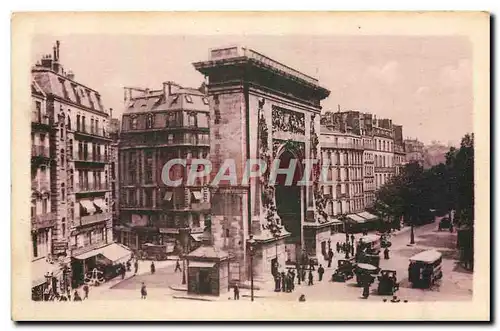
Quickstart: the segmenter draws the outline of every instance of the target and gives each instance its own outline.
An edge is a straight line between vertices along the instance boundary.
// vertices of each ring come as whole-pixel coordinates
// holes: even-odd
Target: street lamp
[[[254,241],[253,236],[251,233],[250,237],[247,242],[249,246],[250,254],[250,271],[251,291],[251,301],[254,301],[254,289],[253,270],[253,259],[254,249],[255,239]]]
[[[188,244],[189,240],[188,236],[190,232],[190,228],[184,228],[186,229],[181,229],[183,235],[182,236],[184,241],[183,244],[184,244],[182,248],[183,267],[182,274],[182,285],[186,285],[186,257],[189,251]]]

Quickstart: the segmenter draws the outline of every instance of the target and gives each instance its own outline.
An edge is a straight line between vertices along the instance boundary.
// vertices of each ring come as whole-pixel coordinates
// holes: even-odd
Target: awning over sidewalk
[[[328,220],[330,222],[333,224],[343,224],[343,222],[335,218],[329,217]]]
[[[193,233],[195,234],[191,234],[191,238],[196,241],[200,242],[204,239],[203,238],[204,233]]]
[[[48,273],[52,273],[52,276],[57,276],[61,271],[58,264],[51,264],[44,258],[38,260],[31,262],[31,271],[32,287],[35,287],[44,284],[46,281],[45,275]]]
[[[112,243],[112,244],[93,250],[77,256],[75,258],[82,260],[98,255],[102,255],[113,263],[115,264],[125,262],[130,259],[132,253],[129,249],[122,245],[116,243]]]
[[[206,268],[211,268],[215,266],[215,262],[208,262],[194,261],[190,261],[188,267]]]
[[[367,220],[368,221],[374,221],[378,219],[378,217],[368,212],[364,211],[356,214],[363,218]]]
[[[82,207],[91,215],[95,213],[96,210],[94,206],[93,202],[92,202],[88,200],[80,200],[79,202]]]
[[[348,219],[355,223],[365,223],[367,220],[362,217],[361,217],[356,214],[351,214],[347,215],[347,217]]]

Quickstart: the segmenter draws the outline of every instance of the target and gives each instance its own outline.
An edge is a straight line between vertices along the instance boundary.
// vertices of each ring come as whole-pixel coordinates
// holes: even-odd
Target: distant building
[[[394,160],[395,174],[398,175],[400,174],[403,168],[406,163],[406,154],[404,149],[403,130],[403,126],[399,125],[393,124],[394,132]]]
[[[119,224],[119,206],[118,202],[119,196],[118,157],[118,149],[120,129],[120,120],[115,118],[110,118],[109,129],[109,135],[112,140],[109,150],[110,160],[110,170],[111,192],[111,207],[113,222],[113,224]],[[116,236],[113,237],[117,240]],[[109,110],[112,112],[112,109]]]
[[[165,82],[162,89],[156,90],[125,88],[125,107],[122,119],[119,143],[119,204],[120,223],[115,228],[119,241],[133,249],[139,250],[146,243],[167,245],[169,252],[181,253],[188,246],[193,249],[199,239],[210,211],[209,177],[197,178],[194,184],[189,186],[184,182],[180,187],[167,187],[162,180],[162,169],[169,160],[180,158],[188,161],[188,168],[178,167],[173,168],[173,175],[187,174],[191,159],[208,159],[210,146],[209,133],[209,111],[208,100],[203,93],[196,89],[182,87],[172,82]],[[190,239],[186,238],[188,232]]]
[[[404,142],[404,147],[406,155],[406,162],[410,163],[412,162],[416,162],[423,166],[424,162],[424,144],[418,140],[416,139],[405,139]]]
[[[394,130],[392,120],[388,119],[379,119],[373,118],[373,130],[375,153],[374,151],[375,161],[375,166],[374,170],[375,180],[375,186],[377,190],[387,183],[391,177],[395,174],[394,161]]]

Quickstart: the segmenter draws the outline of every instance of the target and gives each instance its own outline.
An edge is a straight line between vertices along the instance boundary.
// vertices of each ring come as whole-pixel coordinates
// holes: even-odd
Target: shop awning
[[[329,217],[328,220],[330,222],[333,224],[342,224],[344,223],[339,220],[335,218]]]
[[[347,215],[347,217],[348,218],[354,222],[357,223],[365,223],[366,221],[365,219],[355,214],[351,214]]]
[[[215,262],[207,262],[193,261],[189,261],[189,263],[188,267],[205,268],[211,268],[215,266]]]
[[[35,287],[44,284],[46,281],[45,275],[48,273],[52,273],[53,277],[60,273],[60,269],[58,264],[51,264],[44,258],[38,260],[31,262],[32,287]]]
[[[165,201],[170,201],[172,200],[173,192],[166,192],[164,198]]]
[[[195,234],[191,234],[191,238],[195,240],[196,241],[201,242],[203,239],[203,235],[205,234],[201,233],[197,233]]]
[[[193,197],[197,200],[202,200],[202,196],[203,197],[201,192],[199,191],[192,191],[192,193]]]
[[[370,213],[365,211],[366,212],[361,212],[356,214],[358,215],[365,219],[369,221],[373,221],[378,219],[378,217]]]
[[[99,198],[93,200],[93,204],[97,206],[99,208],[104,211],[106,209],[106,205],[104,200]]]
[[[87,212],[87,213],[91,214],[91,215],[95,213],[96,210],[92,202],[88,200],[79,200],[80,204]]]
[[[114,243],[85,253],[77,256],[74,258],[82,260],[98,255],[102,255],[112,262],[115,263],[120,263],[125,262],[130,259],[132,252],[126,247],[116,243]]]

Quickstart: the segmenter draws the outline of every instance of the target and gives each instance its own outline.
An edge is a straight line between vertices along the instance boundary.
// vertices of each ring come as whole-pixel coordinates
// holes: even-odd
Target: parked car
[[[441,219],[438,226],[438,230],[440,231],[444,229],[448,229],[453,226],[452,225],[451,220],[447,217],[445,217]]]

